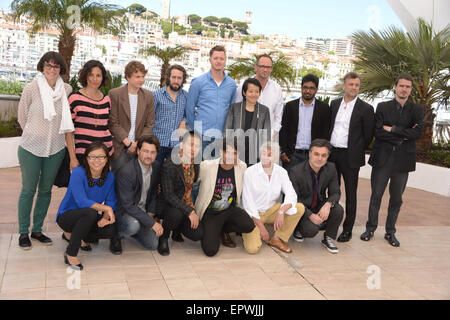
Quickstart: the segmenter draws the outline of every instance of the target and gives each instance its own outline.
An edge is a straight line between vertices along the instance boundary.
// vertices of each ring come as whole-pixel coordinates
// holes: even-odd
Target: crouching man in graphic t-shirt
[[[203,225],[204,234],[201,242],[204,253],[208,256],[213,256],[218,252],[220,245],[222,231],[226,233],[234,232],[241,233],[248,233],[252,231],[255,226],[253,221],[247,213],[240,207],[241,203],[242,186],[243,176],[246,169],[246,164],[238,159],[237,148],[237,139],[235,138],[224,139],[221,152],[221,157],[213,160],[206,160],[201,162],[199,175],[200,185],[199,195],[195,204],[195,209]],[[222,243],[226,244],[228,239],[222,239]]]

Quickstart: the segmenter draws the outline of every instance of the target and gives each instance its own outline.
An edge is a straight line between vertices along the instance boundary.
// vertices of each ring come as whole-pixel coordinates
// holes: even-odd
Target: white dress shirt
[[[281,87],[275,82],[269,78],[269,79],[265,87],[262,91],[258,100],[259,103],[269,108],[270,113],[270,117],[272,132],[272,136],[274,130],[279,132],[281,128],[281,124],[283,108],[283,100]],[[243,101],[242,90],[243,82],[237,88],[235,103]]]
[[[268,175],[264,171],[261,161],[245,170],[243,181],[242,203],[245,210],[252,218],[260,219],[259,213],[265,212],[266,211],[275,205],[280,197],[281,193],[285,193],[285,199],[283,205],[290,204],[293,206],[285,213],[291,216],[297,212],[296,206],[297,200],[297,195],[293,187],[286,170],[277,164],[274,164],[272,175],[269,181]]]
[[[351,117],[357,98],[354,99],[346,104],[343,97],[336,117],[330,142],[334,147],[339,148],[348,148],[348,138],[350,121]]]
[[[135,142],[135,137],[136,121],[137,109],[138,99],[138,95],[133,95],[129,94],[130,112],[130,123],[131,125],[129,133],[128,138],[130,141]]]

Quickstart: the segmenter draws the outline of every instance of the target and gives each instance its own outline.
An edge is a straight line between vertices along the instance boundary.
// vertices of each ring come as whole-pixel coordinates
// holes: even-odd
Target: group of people
[[[22,188],[18,202],[19,246],[23,249],[32,249],[30,238],[50,246],[53,241],[41,232],[50,202],[52,186],[67,152],[71,172],[66,193],[58,209],[56,221],[63,231],[62,238],[69,243],[63,257],[65,263],[79,269],[84,268],[77,256],[79,250],[92,251],[91,244],[101,239],[110,239],[110,252],[121,255],[123,238],[134,238],[144,247],[164,255],[170,254],[169,239],[182,242],[184,237],[199,242],[206,256],[214,256],[222,245],[237,247],[230,234],[242,235],[244,250],[255,255],[264,242],[285,253],[291,252],[288,242],[291,236],[297,243],[316,236],[319,230],[325,230],[322,243],[331,254],[339,251],[334,241],[345,242],[351,240],[356,214],[358,174],[365,161],[365,151],[374,138],[369,162],[372,166],[371,184],[372,188],[366,230],[359,238],[369,242],[377,228],[380,203],[388,182],[390,195],[385,238],[393,246],[399,247],[395,226],[409,172],[415,170],[415,142],[422,134],[424,123],[424,108],[408,100],[413,87],[412,77],[403,73],[394,80],[395,99],[379,104],[376,110],[358,97],[362,78],[352,71],[343,78],[344,96],[328,104],[316,98],[320,80],[311,73],[302,78],[300,98],[283,104],[281,87],[270,78],[273,66],[272,58],[265,54],[258,57],[255,67],[255,77],[247,79],[239,86],[225,73],[226,53],[224,46],[216,46],[210,50],[210,71],[192,80],[189,92],[182,89],[187,77],[186,69],[174,64],[168,69],[165,86],[153,92],[142,89],[147,71],[142,63],[133,60],[125,66],[126,85],[110,90],[107,96],[99,90],[108,80],[104,64],[95,60],[88,61],[79,72],[80,91],[74,92],[60,77],[66,73],[66,63],[58,52],[46,52],[36,67],[42,73],[24,88],[18,109],[18,120],[23,132],[18,152],[22,175]],[[344,212],[339,203],[341,178],[344,182],[346,196],[343,231],[337,236]],[[34,208],[32,233],[29,238],[31,208],[37,188],[38,194]],[[273,225],[274,233],[270,236],[266,224]]]

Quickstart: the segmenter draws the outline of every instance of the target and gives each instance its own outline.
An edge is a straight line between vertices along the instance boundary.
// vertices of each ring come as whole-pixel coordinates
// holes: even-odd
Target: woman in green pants
[[[33,214],[33,227],[30,237],[46,245],[51,245],[53,241],[42,233],[42,227],[50,203],[52,186],[61,163],[65,154],[65,145],[73,146],[72,134],[74,127],[71,119],[70,108],[67,97],[72,90],[70,85],[64,83],[59,74],[66,74],[66,65],[64,59],[59,53],[50,51],[42,56],[36,68],[42,73],[24,88],[18,107],[18,120],[23,132],[18,150],[18,157],[22,174],[22,189],[18,200],[19,246],[25,250],[31,249],[31,242],[29,236],[30,218],[34,195],[38,188],[38,193]]]

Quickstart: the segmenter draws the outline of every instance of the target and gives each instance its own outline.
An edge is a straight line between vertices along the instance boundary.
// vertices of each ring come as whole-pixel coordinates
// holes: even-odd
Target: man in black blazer
[[[329,105],[315,98],[318,89],[319,79],[314,74],[309,74],[302,78],[302,94],[301,98],[288,102],[285,107],[283,113],[279,140],[281,152],[281,159],[283,163],[283,167],[288,170],[295,165],[308,159],[309,149],[311,141],[319,138],[328,139],[330,122],[330,110]]]
[[[164,232],[159,239],[158,252],[164,256],[170,254],[168,239],[171,231],[183,233],[183,235],[193,241],[201,240],[203,236],[203,226],[199,222],[199,217],[196,212],[192,195],[193,185],[197,182],[199,174],[199,164],[201,161],[201,153],[202,141],[200,135],[191,131],[184,135],[183,140],[180,144],[181,149],[180,153],[176,153],[176,147],[172,151],[172,156],[166,159],[162,167],[161,177],[162,187],[162,196],[165,207],[162,215]]]
[[[332,149],[331,143],[324,139],[317,139],[312,141],[309,153],[309,160],[296,165],[291,168],[289,172],[289,176],[298,198],[297,202],[302,203],[305,207],[305,212],[298,224],[296,229],[293,234],[294,241],[303,242],[304,237],[309,238],[316,236],[320,229],[320,224],[326,222],[326,227],[322,243],[330,253],[338,253],[338,249],[333,240],[337,238],[338,229],[343,217],[343,208],[339,205],[340,191],[336,170],[334,164],[326,161]]]
[[[422,134],[424,127],[424,108],[408,100],[413,87],[413,78],[407,74],[400,74],[394,82],[395,99],[378,104],[375,115],[375,140],[369,162],[372,167],[371,180],[372,192],[369,207],[369,216],[366,225],[366,230],[361,236],[361,240],[369,241],[373,236],[378,224],[378,214],[383,194],[390,179],[389,191],[390,195],[386,225],[385,239],[393,246],[397,247],[401,244],[395,236],[396,230],[395,226],[402,202],[402,195],[405,189],[409,171],[415,171],[416,157],[416,142]]]
[[[153,215],[157,214],[157,200],[158,186],[160,183],[160,165],[156,160],[157,153],[160,147],[159,141],[156,136],[141,137],[137,142],[137,156],[119,169],[116,176],[116,192],[118,200],[118,204],[116,212],[119,228],[119,235],[122,237],[134,237],[141,245],[150,250],[155,250],[158,245],[158,237],[162,234],[163,230],[161,224],[155,221]]]
[[[353,71],[345,75],[343,82],[344,97],[332,101],[330,105],[331,111],[331,117],[330,142],[333,148],[329,161],[334,162],[337,171],[339,184],[341,184],[341,176],[343,176],[345,188],[346,200],[346,216],[343,226],[343,231],[336,241],[341,242],[348,242],[352,237],[352,230],[356,216],[357,194],[358,179],[360,167],[365,165],[365,150],[369,145],[373,138],[374,124],[374,112],[373,107],[357,97],[360,88],[361,80],[359,75]]]

